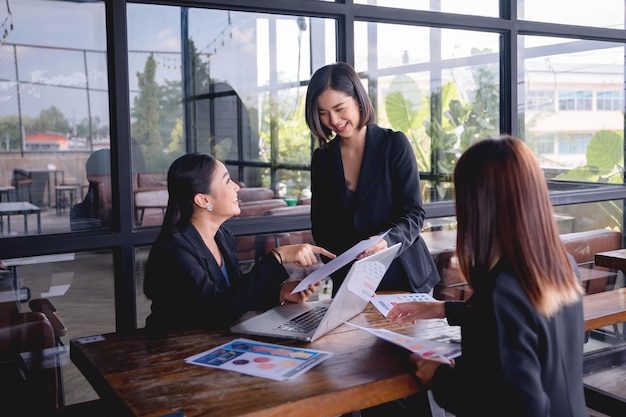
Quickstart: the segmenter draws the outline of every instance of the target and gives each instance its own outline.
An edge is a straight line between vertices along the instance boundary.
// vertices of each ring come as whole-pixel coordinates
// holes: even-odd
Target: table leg
[[[40,212],[37,212],[37,228],[38,234],[41,234],[41,219]]]
[[[50,174],[49,176],[48,174],[47,185],[48,203],[48,207],[52,207],[51,190]]]
[[[49,207],[52,207],[51,192],[51,185],[49,182],[49,188],[48,192],[49,198]],[[57,171],[54,171],[54,179],[55,191],[58,184],[57,177]],[[56,204],[56,199],[55,201],[55,206]]]
[[[24,216],[24,234],[27,235],[28,235],[28,224],[27,217],[28,219],[28,214],[25,213]]]

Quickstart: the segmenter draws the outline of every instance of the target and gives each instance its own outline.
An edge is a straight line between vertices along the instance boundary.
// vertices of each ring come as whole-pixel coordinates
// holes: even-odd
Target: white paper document
[[[413,301],[436,301],[434,298],[426,293],[400,293],[396,294],[376,294],[369,300],[385,318],[389,312],[396,304]]]
[[[249,339],[240,338],[185,359],[185,363],[215,368],[281,381],[296,378],[325,360],[333,356],[333,353],[324,351],[285,346],[254,341]]]
[[[387,341],[405,348],[412,352],[416,353],[425,358],[441,356],[447,359],[451,359],[461,355],[461,346],[457,343],[449,343],[426,339],[420,339],[391,331],[386,329],[376,328],[369,328],[346,322],[344,323],[368,332]]]
[[[386,236],[389,231],[388,230],[373,238],[364,239],[340,255],[318,268],[308,275],[292,290],[291,295],[306,289],[309,285],[318,283],[328,277],[334,272],[338,270],[352,261],[361,253],[370,247],[376,244]]]

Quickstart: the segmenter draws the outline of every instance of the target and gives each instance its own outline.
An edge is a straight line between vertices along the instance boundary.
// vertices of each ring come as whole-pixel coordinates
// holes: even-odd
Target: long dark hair
[[[161,235],[170,233],[177,228],[182,228],[189,224],[193,211],[193,200],[195,195],[199,193],[204,194],[210,193],[210,184],[216,168],[216,159],[212,155],[203,153],[190,153],[177,158],[170,166],[168,171],[167,182],[169,197],[166,211],[161,229]]]
[[[355,70],[348,64],[341,62],[337,62],[320,68],[313,74],[308,85],[305,103],[305,117],[307,125],[314,136],[318,139],[320,146],[326,144],[332,137],[333,132],[322,124],[320,120],[317,100],[320,95],[328,89],[342,92],[355,99],[358,103],[361,115],[359,128],[376,121],[376,114],[370,99]]]
[[[460,270],[473,288],[484,278],[501,255],[510,261],[518,280],[536,309],[546,316],[551,316],[563,306],[577,301],[582,293],[582,288],[575,275],[560,237],[554,216],[545,178],[534,154],[522,140],[511,136],[503,136],[477,142],[468,148],[458,160],[454,173],[455,197],[457,221],[457,252]]]

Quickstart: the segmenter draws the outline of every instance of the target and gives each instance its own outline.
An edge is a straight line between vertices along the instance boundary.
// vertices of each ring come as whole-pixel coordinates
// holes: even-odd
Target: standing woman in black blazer
[[[299,281],[287,281],[289,276],[282,263],[292,263],[304,267],[317,263],[316,253],[332,258],[336,256],[322,248],[308,244],[286,245],[277,248],[256,263],[249,274],[241,275],[238,263],[235,236],[222,223],[240,213],[238,194],[239,186],[232,180],[224,164],[207,154],[192,153],[181,156],[173,162],[168,171],[168,205],[159,236],[150,251],[145,271],[144,293],[152,301],[151,312],[146,321],[147,330],[156,333],[198,328],[213,329],[226,327],[249,310],[263,310],[284,302],[304,302],[315,290],[315,285],[295,294],[290,294]]]
[[[387,236],[376,245],[363,252],[359,257],[368,256],[398,242],[402,244],[398,257],[394,260],[379,286],[378,290],[400,290],[412,292],[429,292],[440,280],[430,253],[420,234],[426,214],[422,206],[419,174],[415,155],[406,136],[401,132],[381,128],[375,124],[375,111],[366,91],[353,68],[348,64],[340,62],[321,67],[312,77],[307,90],[305,116],[308,127],[319,142],[319,146],[313,153],[311,168],[312,205],[311,210],[312,233],[316,244],[324,247],[336,254],[340,254],[362,240],[391,229]],[[333,294],[337,291],[347,272],[348,265],[333,275]]]

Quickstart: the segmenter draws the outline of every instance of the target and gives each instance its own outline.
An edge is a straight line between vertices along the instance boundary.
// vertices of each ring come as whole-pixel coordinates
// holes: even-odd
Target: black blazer
[[[272,254],[267,255],[255,265],[249,274],[244,275],[240,273],[236,251],[236,240],[231,231],[224,227],[220,228],[215,238],[224,258],[230,281],[230,286],[213,256],[204,243],[200,235],[193,225],[188,226],[167,236],[160,236],[151,249],[145,269],[144,288],[145,295],[152,301],[151,312],[146,321],[146,329],[155,332],[167,332],[177,330],[205,328],[214,329],[227,327],[244,313],[251,310],[264,310],[278,304],[279,300],[280,285],[288,278],[288,273]]]
[[[399,254],[390,267],[378,288],[380,290],[400,290],[414,292],[428,292],[441,280],[425,242],[419,236],[426,215],[422,206],[419,176],[415,155],[407,138],[403,133],[381,128],[373,124],[367,126],[366,141],[357,189],[356,202],[352,211],[349,205],[339,144],[336,138],[323,147],[316,149],[312,157],[311,174],[312,199],[311,214],[312,232],[315,243],[339,255],[361,240],[391,228],[385,239],[389,246],[402,242]],[[347,271],[349,265],[333,275],[333,290],[337,290]]]
[[[582,299],[571,305],[563,307],[552,318],[546,318],[538,313],[513,273],[509,262],[501,260],[479,286],[475,286],[472,296],[465,302],[446,302],[446,315],[450,325],[460,325],[462,334],[462,357],[457,358],[455,368],[445,365],[439,367],[435,373],[431,388],[437,402],[456,416],[567,417],[588,417],[583,390],[583,360],[584,326]]]

